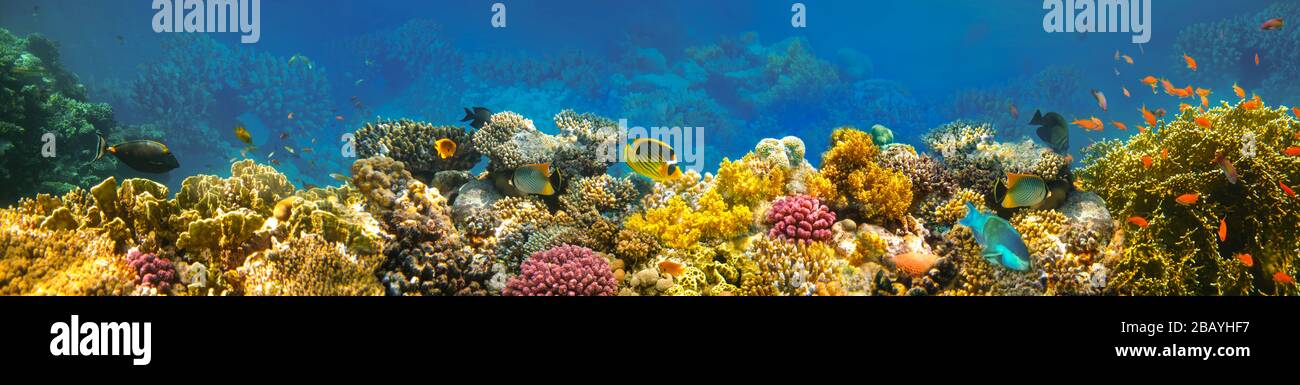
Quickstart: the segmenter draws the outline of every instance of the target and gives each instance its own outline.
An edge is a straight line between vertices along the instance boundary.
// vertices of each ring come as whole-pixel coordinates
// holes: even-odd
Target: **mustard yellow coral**
[[[876,221],[902,222],[912,202],[912,182],[900,172],[879,166],[880,150],[872,141],[870,134],[850,127],[841,127],[832,133],[832,147],[823,154],[822,167],[819,177],[813,177],[809,184],[810,194],[825,199],[834,209],[847,211],[869,222]],[[824,177],[825,181],[817,180]]]
[[[752,207],[761,202],[767,202],[777,197],[785,194],[787,170],[779,165],[760,160],[755,153],[750,152],[741,159],[734,162],[724,158],[719,167],[715,182],[717,191],[724,197],[734,204]]]
[[[656,234],[665,245],[675,248],[687,248],[702,240],[710,239],[715,240],[728,239],[742,235],[747,232],[752,221],[752,212],[748,207],[740,205],[729,206],[716,191],[710,190],[700,197],[697,209],[690,207],[682,197],[672,196],[663,207],[650,208],[643,214],[630,216],[625,224],[627,228],[649,234]]]

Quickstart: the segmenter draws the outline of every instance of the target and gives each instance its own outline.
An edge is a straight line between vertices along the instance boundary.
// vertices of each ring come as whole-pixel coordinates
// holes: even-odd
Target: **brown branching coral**
[[[243,292],[248,295],[309,295],[344,296],[381,295],[384,291],[374,273],[382,261],[379,255],[359,256],[348,253],[345,247],[313,234],[292,239],[274,246],[262,255],[247,259],[239,271],[243,276]]]

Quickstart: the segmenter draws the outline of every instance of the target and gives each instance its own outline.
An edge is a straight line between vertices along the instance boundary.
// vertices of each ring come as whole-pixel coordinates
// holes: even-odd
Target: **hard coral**
[[[127,263],[136,273],[135,285],[152,288],[163,294],[171,292],[172,286],[180,283],[180,278],[174,264],[167,259],[158,257],[151,253],[143,253],[133,247],[126,255]]]
[[[776,201],[767,215],[767,221],[772,227],[769,233],[769,237],[783,240],[804,242],[811,241],[825,241],[831,238],[831,227],[835,222],[835,214],[817,199],[804,195],[799,196],[785,197]]]
[[[902,222],[912,201],[912,182],[900,172],[882,167],[879,163],[880,150],[872,141],[870,134],[850,127],[842,127],[832,133],[832,148],[823,154],[823,167],[819,176],[829,182],[810,184],[831,187],[829,191],[811,190],[811,194],[828,202],[832,208],[846,212],[849,217],[870,221]]]
[[[647,209],[644,214],[633,215],[626,220],[625,226],[630,229],[650,234],[656,234],[666,246],[677,248],[686,248],[703,240],[722,240],[737,237],[747,232],[752,221],[752,213],[748,207],[738,205],[729,207],[719,194],[711,190],[700,198],[698,209],[692,208],[679,196],[674,196],[662,207]]]
[[[520,275],[508,281],[504,294],[514,296],[608,296],[616,293],[617,285],[607,260],[589,249],[566,244],[549,250],[532,254],[523,264]]]
[[[382,121],[366,124],[355,132],[357,155],[363,159],[381,154],[402,162],[409,171],[427,183],[431,183],[435,175],[442,171],[456,170],[461,171],[469,170],[477,164],[482,156],[472,142],[472,133],[459,126],[442,125],[438,126],[428,123],[404,119],[396,121]],[[447,158],[441,158],[434,143],[442,139],[447,139],[457,144],[455,153]]]
[[[1168,294],[1227,294],[1274,293],[1277,285],[1272,278],[1273,273],[1290,271],[1300,262],[1293,251],[1300,247],[1300,219],[1291,214],[1300,209],[1300,202],[1281,190],[1279,184],[1297,184],[1300,160],[1285,155],[1283,149],[1296,145],[1294,133],[1300,130],[1300,125],[1286,108],[1261,107],[1250,111],[1241,104],[1225,104],[1202,112],[1191,108],[1160,123],[1159,128],[1132,136],[1128,141],[1105,141],[1085,149],[1085,166],[1081,172],[1083,187],[1102,197],[1114,217],[1144,216],[1150,227],[1131,229],[1123,244],[1126,249],[1106,265],[1110,268],[1112,285],[1119,293],[1145,295]],[[1232,255],[1245,252],[1255,257],[1248,281],[1239,278]],[[1233,184],[1215,160],[1220,155],[1234,163],[1238,180]],[[1177,204],[1175,197],[1192,193],[1200,194],[1195,204]],[[1214,129],[1207,130],[1195,122],[1196,117],[1212,121]],[[1226,241],[1221,241],[1217,233],[1225,220],[1228,231]],[[1143,167],[1142,156],[1155,158],[1151,168]]]

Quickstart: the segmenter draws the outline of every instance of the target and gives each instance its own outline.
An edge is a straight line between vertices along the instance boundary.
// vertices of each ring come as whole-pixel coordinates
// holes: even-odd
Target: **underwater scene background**
[[[259,42],[244,44],[239,33],[156,33],[151,1],[0,1],[0,172],[0,295],[1295,295],[1300,247],[1300,138],[1300,35],[1284,23],[1300,15],[1300,1],[1152,1],[1149,43],[1133,44],[1134,33],[1047,33],[1042,1],[804,1],[807,25],[793,27],[791,1],[504,1],[507,25],[496,28],[493,1],[261,1]],[[620,135],[623,126],[699,128],[700,143],[637,140]],[[626,160],[603,157],[609,149],[625,150]]]

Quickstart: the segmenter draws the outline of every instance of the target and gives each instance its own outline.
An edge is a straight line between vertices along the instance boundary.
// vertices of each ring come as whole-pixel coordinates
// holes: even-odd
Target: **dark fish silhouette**
[[[460,122],[471,122],[470,125],[475,128],[482,128],[490,119],[492,112],[486,108],[482,107],[475,107],[471,110],[470,108],[465,108],[466,115]]]
[[[1059,154],[1066,154],[1069,149],[1069,134],[1066,124],[1065,118],[1059,114],[1054,112],[1050,112],[1045,115],[1036,110],[1033,118],[1031,119],[1030,124],[1041,126],[1036,130],[1038,137],[1051,146],[1052,149]]]
[[[174,155],[166,145],[152,140],[141,140],[131,141],[112,146],[108,146],[105,138],[101,135],[96,156],[94,161],[98,161],[107,153],[114,155],[118,160],[137,171],[156,174],[165,173],[179,167],[179,163]]]

